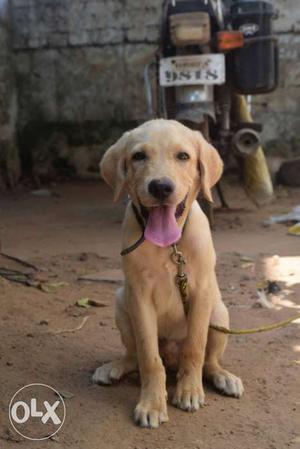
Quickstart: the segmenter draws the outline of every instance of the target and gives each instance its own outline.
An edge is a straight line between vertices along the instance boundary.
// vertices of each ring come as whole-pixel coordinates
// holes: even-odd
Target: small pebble
[[[48,325],[49,323],[49,321],[47,320],[41,320],[39,323],[39,325]]]

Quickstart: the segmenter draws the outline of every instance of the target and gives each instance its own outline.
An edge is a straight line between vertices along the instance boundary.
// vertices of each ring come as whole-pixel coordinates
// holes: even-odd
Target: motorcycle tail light
[[[169,15],[170,35],[172,44],[177,47],[181,47],[193,45],[202,45],[207,44],[210,40],[211,35],[210,22],[209,14],[205,12],[190,12],[184,13]]]
[[[238,31],[222,31],[217,33],[217,46],[218,50],[222,51],[231,50],[239,48],[242,48],[244,45],[244,37],[242,32]]]

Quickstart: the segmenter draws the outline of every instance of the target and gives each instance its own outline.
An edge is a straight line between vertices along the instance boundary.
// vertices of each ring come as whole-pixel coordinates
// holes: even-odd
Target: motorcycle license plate
[[[223,84],[225,81],[225,58],[223,54],[204,54],[198,55],[178,56],[160,59],[159,75],[160,85],[164,87],[189,85],[206,84],[210,85],[215,84]]]

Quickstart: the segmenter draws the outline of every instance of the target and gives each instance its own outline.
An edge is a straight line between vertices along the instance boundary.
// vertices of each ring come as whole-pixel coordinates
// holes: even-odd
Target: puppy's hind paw
[[[121,378],[122,374],[122,369],[119,367],[114,366],[114,362],[110,362],[103,365],[97,368],[94,373],[92,377],[92,379],[93,383],[103,385],[110,385],[114,382],[118,381]]]
[[[217,390],[226,395],[239,398],[243,395],[244,389],[242,381],[240,378],[225,370],[223,370],[213,374],[211,377],[211,381]]]
[[[92,377],[92,381],[97,384],[104,385],[110,385],[120,380],[124,375],[137,369],[137,365],[136,358],[132,357],[125,357],[115,361],[107,363],[97,368],[94,373]]]

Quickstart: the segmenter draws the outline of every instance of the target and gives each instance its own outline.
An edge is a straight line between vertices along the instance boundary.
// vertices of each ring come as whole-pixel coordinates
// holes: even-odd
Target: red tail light
[[[217,33],[217,44],[218,50],[223,51],[230,50],[238,48],[242,48],[244,45],[244,37],[242,32],[238,31],[222,31]]]

